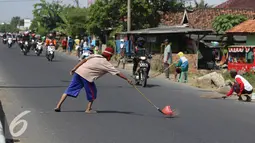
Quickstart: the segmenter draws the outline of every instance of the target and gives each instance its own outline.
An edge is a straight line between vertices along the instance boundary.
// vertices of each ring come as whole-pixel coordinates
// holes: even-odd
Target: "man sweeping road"
[[[83,60],[79,63],[72,69],[70,74],[73,75],[72,81],[71,82],[69,86],[64,93],[61,98],[55,109],[56,112],[60,112],[62,103],[64,102],[67,96],[75,97],[76,98],[79,94],[81,89],[84,87],[86,92],[87,98],[89,102],[87,106],[86,113],[95,113],[97,112],[92,110],[92,105],[97,96],[97,91],[96,86],[94,82],[96,80],[107,73],[111,73],[110,74],[119,76],[121,78],[125,79],[128,83],[132,84],[131,80],[127,79],[121,72],[114,68],[114,66],[109,62],[111,58],[113,55],[114,50],[111,48],[106,48],[104,52],[100,55],[94,54]]]

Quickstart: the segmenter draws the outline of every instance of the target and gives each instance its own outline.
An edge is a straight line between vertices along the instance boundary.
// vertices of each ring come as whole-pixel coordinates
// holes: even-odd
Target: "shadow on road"
[[[101,113],[112,114],[127,114],[136,115],[145,116],[143,114],[133,113],[135,112],[121,111],[107,110],[102,110],[100,111],[101,110],[97,111],[100,115]]]
[[[19,142],[21,141],[17,139],[13,139],[11,134],[9,130],[9,126],[5,115],[5,112],[3,110],[2,103],[0,100],[0,119],[3,126],[3,129],[4,135],[6,139],[6,143],[14,143]]]
[[[68,87],[65,85],[63,86],[0,86],[0,88],[22,88],[20,89],[25,88],[59,88]]]
[[[146,87],[147,88],[160,87],[160,85],[147,84]]]
[[[135,112],[121,111],[107,110],[96,110],[97,112],[97,114],[123,114],[134,115],[145,116],[143,114],[133,113]],[[60,111],[63,112],[80,112],[85,113],[85,110],[77,110],[73,111]]]

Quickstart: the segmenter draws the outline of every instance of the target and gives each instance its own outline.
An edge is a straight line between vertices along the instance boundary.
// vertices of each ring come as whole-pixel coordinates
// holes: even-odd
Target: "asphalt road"
[[[68,71],[78,62],[71,57],[58,53],[54,62],[48,62],[44,56],[36,57],[34,53],[30,53],[25,57],[16,46],[9,49],[4,45],[0,44],[0,97],[6,117],[5,129],[7,138],[11,139],[7,124],[10,125],[13,119],[19,114],[24,111],[32,111],[21,118],[26,120],[28,124],[24,134],[12,139],[16,139],[23,143],[79,143],[83,142],[88,143],[241,143],[250,143],[254,142],[255,124],[255,105],[252,103],[243,103],[233,100],[216,100],[201,98],[201,94],[209,94],[211,93],[197,89],[176,84],[165,80],[154,79],[148,80],[149,88],[139,88],[143,92],[156,104],[160,107],[168,105],[178,109],[181,113],[178,118],[165,118],[158,112],[133,88],[121,79],[115,76],[107,75],[96,81],[98,92],[98,98],[93,107],[101,113],[88,115],[84,113],[87,102],[83,91],[77,99],[68,98],[62,108],[63,112],[59,113],[52,112],[62,93],[68,85],[71,78]],[[15,129],[17,133],[22,124]]]

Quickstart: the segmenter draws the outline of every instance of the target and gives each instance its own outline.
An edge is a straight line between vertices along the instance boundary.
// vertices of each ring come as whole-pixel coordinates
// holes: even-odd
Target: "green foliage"
[[[114,48],[116,48],[115,41],[113,40],[108,40],[106,44],[108,48],[109,47],[116,49]]]
[[[125,20],[127,16],[127,0],[98,0],[91,6],[88,9],[79,7],[79,1],[75,1],[76,3],[76,7],[68,5],[64,5],[58,1],[48,2],[45,0],[40,0],[40,2],[35,4],[33,12],[34,18],[31,25],[30,29],[40,33],[46,33],[53,30],[58,31],[67,35],[75,36],[78,35],[83,35],[84,33],[93,34],[100,37],[105,34],[110,35],[114,35],[114,33],[125,30],[127,29],[127,25]],[[184,5],[182,2],[178,2],[178,0],[149,0],[151,1],[143,0],[132,0],[131,9],[132,30],[140,29],[144,28],[155,27],[159,24],[160,18],[159,11],[165,12],[170,11],[177,11],[184,10]]]
[[[206,0],[200,0],[200,2],[197,2],[197,0],[194,0],[195,4],[195,8],[198,9],[208,8],[212,8],[214,6],[212,5],[207,5],[209,4],[204,1]]]
[[[80,35],[85,33],[86,29],[85,24],[87,21],[87,9],[82,8],[78,8],[66,7],[63,12],[62,11],[59,15],[62,20],[63,23],[58,23],[58,27],[54,30],[56,30],[67,35],[70,35],[74,37],[77,35]]]
[[[12,18],[10,24],[6,24],[0,25],[0,32],[18,32],[18,30],[17,26],[21,24],[19,23],[23,20],[20,19],[20,17],[16,16]]]
[[[47,31],[51,31],[55,29],[56,28],[58,23],[62,23],[62,20],[59,15],[63,10],[64,7],[58,1],[54,1],[50,3],[45,1],[46,0],[41,0],[40,3],[36,3],[34,6],[34,8],[33,12],[34,18],[32,22],[32,26],[29,28],[38,31],[40,28],[47,29]]]
[[[224,32],[239,24],[247,20],[248,19],[244,16],[240,15],[233,15],[227,14],[229,15],[221,15],[215,18],[213,22],[213,25],[212,25],[214,29],[215,30],[219,33],[221,34],[226,33]]]
[[[117,27],[122,26],[125,32],[127,28],[126,21],[123,20],[127,18],[127,1],[125,0],[115,0],[111,1],[105,0],[97,0],[89,9],[88,21],[87,26],[88,32],[96,35],[99,36],[104,33],[102,33],[102,32],[109,29],[109,28],[114,29]],[[164,11],[162,12],[171,11],[177,11],[182,10],[184,9],[184,5],[176,0],[169,1],[167,0],[153,0],[149,1],[143,0],[132,0],[131,8],[132,10],[131,14],[131,18],[132,30],[135,30],[144,28],[155,27],[159,24],[160,20],[160,16],[158,12],[159,11]]]

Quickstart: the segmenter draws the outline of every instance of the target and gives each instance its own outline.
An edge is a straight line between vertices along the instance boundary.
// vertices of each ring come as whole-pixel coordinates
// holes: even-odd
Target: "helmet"
[[[26,31],[27,32],[24,32],[25,37],[26,36],[30,33]]]
[[[49,35],[50,40],[51,39],[53,38],[53,34],[51,32]]]
[[[143,47],[145,43],[145,39],[143,37],[139,37],[137,40],[137,42],[136,42],[139,47]]]

